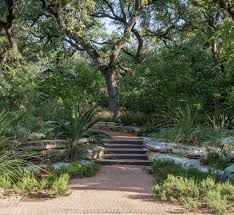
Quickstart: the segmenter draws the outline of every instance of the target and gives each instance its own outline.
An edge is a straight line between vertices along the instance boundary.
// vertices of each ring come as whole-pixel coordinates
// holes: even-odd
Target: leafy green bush
[[[154,189],[154,191],[162,200],[167,201],[177,202],[182,202],[188,197],[195,198],[199,197],[199,190],[196,183],[193,179],[188,179],[181,177],[176,177],[172,175],[168,175],[167,179],[161,184],[156,185]]]
[[[218,169],[224,169],[230,165],[230,157],[221,153],[214,151],[210,151],[204,159],[202,159],[202,162],[206,165],[211,166]]]
[[[56,175],[68,174],[69,176],[74,177],[90,177],[94,175],[95,175],[98,170],[98,169],[97,165],[93,162],[83,163],[79,161],[75,161],[68,166],[60,168],[56,173]]]
[[[186,170],[181,166],[176,164],[172,161],[156,161],[158,162],[154,162],[151,167],[152,174],[153,174],[157,182],[159,183],[163,181],[167,178],[169,174],[176,176],[178,176],[190,179],[190,178],[196,180],[201,180],[205,179],[209,176],[211,176],[217,180],[218,178],[218,176],[216,174],[200,172],[198,169],[194,168],[190,168]]]
[[[55,179],[52,183],[50,189],[49,195],[52,197],[62,196],[67,195],[70,193],[69,182],[69,175],[67,174],[62,174],[62,175]]]
[[[226,196],[223,196],[219,193],[221,192],[213,191],[208,191],[204,198],[204,202],[206,205],[208,207],[214,211],[215,213],[220,214],[224,214],[225,210],[226,212],[228,208],[228,202]]]
[[[222,214],[227,211],[232,211],[234,208],[234,185],[227,183],[219,183],[217,177],[214,175],[206,173],[202,173],[197,170],[191,169],[185,170],[184,168],[180,167],[172,162],[155,162],[152,166],[152,172],[154,175],[157,183],[154,188],[154,192],[157,197],[164,201],[176,202],[182,204],[186,209],[193,210],[205,207],[210,209],[217,214]]]

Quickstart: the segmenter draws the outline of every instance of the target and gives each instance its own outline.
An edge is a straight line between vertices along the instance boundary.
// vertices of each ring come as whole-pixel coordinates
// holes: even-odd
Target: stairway
[[[105,149],[105,153],[102,159],[97,160],[98,163],[104,165],[150,165],[151,163],[148,159],[147,152],[143,147],[143,141],[138,138],[139,139],[131,139],[129,140],[125,138],[126,139],[122,139],[104,140],[103,142]]]

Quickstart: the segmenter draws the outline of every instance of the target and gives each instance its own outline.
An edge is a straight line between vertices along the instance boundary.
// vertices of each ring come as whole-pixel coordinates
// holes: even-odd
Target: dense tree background
[[[107,109],[109,100],[109,109],[117,116],[119,111],[126,111],[141,112],[147,115],[157,114],[163,110],[171,109],[184,105],[196,106],[201,112],[215,115],[220,113],[232,116],[234,112],[234,49],[233,1],[197,0],[168,0],[146,1],[112,0],[87,1],[75,0],[43,0],[39,1],[27,0],[5,0],[0,2],[0,95],[1,107],[9,110],[14,114],[20,114],[24,125],[31,129],[38,123],[54,119],[62,116],[64,101],[74,102],[78,100],[87,105],[96,104],[99,108]]]

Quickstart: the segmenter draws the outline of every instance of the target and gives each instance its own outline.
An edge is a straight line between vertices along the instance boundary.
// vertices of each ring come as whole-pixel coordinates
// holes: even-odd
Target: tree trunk
[[[113,121],[118,121],[119,113],[119,93],[116,78],[116,74],[114,70],[110,68],[109,68],[105,71],[104,75],[106,83],[108,98],[109,109],[112,114],[112,117]]]

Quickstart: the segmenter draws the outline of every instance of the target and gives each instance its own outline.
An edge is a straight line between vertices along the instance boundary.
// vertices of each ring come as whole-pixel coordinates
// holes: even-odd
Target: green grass
[[[174,203],[178,203],[182,205],[189,210],[195,210],[201,208],[208,208],[216,214],[223,214],[234,210],[234,185],[227,183],[220,183],[217,175],[210,173],[203,173],[195,169],[189,169],[187,170],[178,165],[177,165],[172,162],[164,162],[160,161],[156,162],[152,165],[152,174],[154,175],[156,184],[154,188],[155,196],[163,201],[168,201]]]

